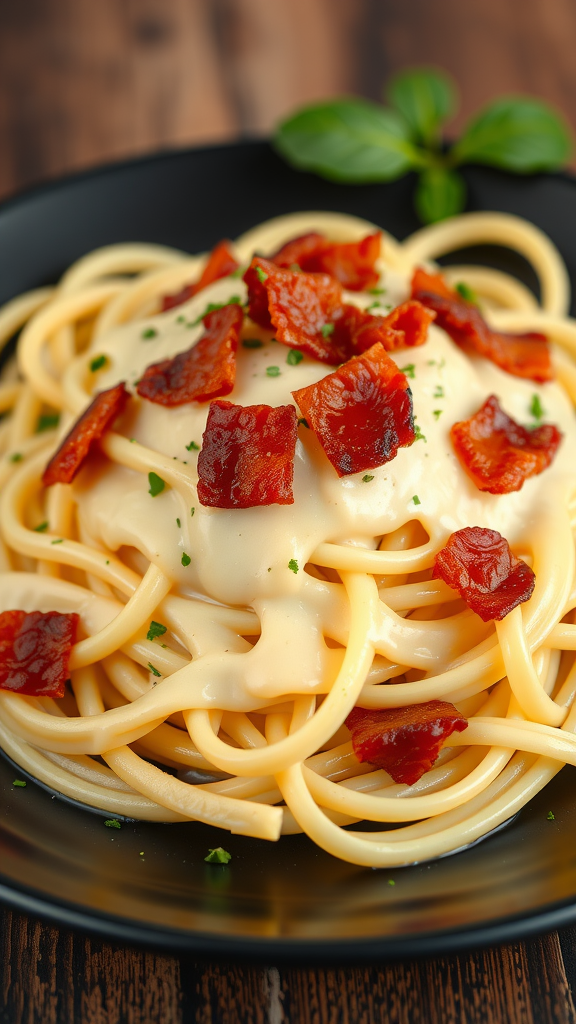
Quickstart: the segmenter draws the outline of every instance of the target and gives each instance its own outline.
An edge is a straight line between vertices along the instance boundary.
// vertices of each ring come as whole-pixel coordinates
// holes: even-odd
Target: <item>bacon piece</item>
[[[399,447],[411,445],[415,439],[412,409],[412,397],[406,375],[400,372],[381,344],[376,344],[360,356],[354,358],[316,383],[292,393],[307,421],[315,432],[328,458],[340,476],[361,472],[381,466],[395,457]]]
[[[194,284],[186,285],[177,293],[163,296],[161,311],[164,312],[183,304],[208,285],[233,273],[239,266],[231,250],[231,243],[226,239],[217,244],[211,252],[199,280]]]
[[[354,753],[360,762],[368,762],[387,771],[395,782],[413,785],[432,767],[445,740],[455,731],[461,732],[467,728],[468,723],[465,717],[450,703],[438,700],[433,700],[427,703],[380,710],[354,708],[345,721],[351,733]]]
[[[326,364],[338,365],[379,342],[389,351],[402,347],[421,345],[426,340],[428,327],[435,315],[418,302],[410,300],[393,310],[386,317],[371,314],[352,305],[343,303],[343,292],[339,283],[327,275],[296,272],[275,267],[270,261],[255,258],[244,276],[249,296],[249,314],[252,320],[267,329],[275,329],[278,341],[294,349],[298,349]]]
[[[110,389],[97,394],[90,405],[77,421],[60,446],[46,467],[42,479],[44,486],[48,487],[56,483],[71,483],[88,456],[92,447],[99,441],[123,410],[129,397],[129,393],[123,382]]]
[[[376,232],[356,242],[348,243],[332,243],[319,233],[311,233],[292,239],[273,255],[268,258],[279,267],[288,268],[298,265],[302,271],[314,273],[326,273],[335,278],[348,290],[361,291],[375,286],[380,278],[374,266],[381,252],[381,232]]]
[[[486,622],[496,619],[501,620],[519,604],[529,600],[535,585],[535,574],[526,563],[513,555],[507,541],[496,531],[479,527],[466,527],[452,534],[446,545],[436,556],[432,577],[442,579],[450,587],[458,591],[468,606]]]
[[[501,494],[519,490],[527,478],[540,474],[552,462],[563,436],[555,425],[543,424],[533,430],[528,430],[516,422],[503,411],[496,396],[492,394],[471,419],[455,423],[451,429],[451,436],[455,451],[463,467],[479,489],[494,494]]]
[[[79,617],[76,613],[64,614],[54,611],[43,613],[36,611],[29,613],[17,610],[0,613],[0,689],[31,696],[63,697],[67,678],[71,648],[75,642]]]
[[[239,336],[243,321],[243,309],[236,304],[229,304],[206,315],[203,320],[205,332],[198,342],[189,349],[173,357],[147,367],[137,386],[137,394],[153,403],[171,407],[179,406],[193,401],[204,402],[217,397],[227,395],[233,390],[236,373],[236,358]]]
[[[466,350],[471,351],[488,359],[510,374],[543,383],[554,378],[548,342],[545,335],[535,332],[516,334],[495,331],[490,328],[475,305],[467,301],[449,287],[439,274],[430,274],[418,267],[412,278],[412,297],[436,312],[438,325],[446,331],[455,343]]]
[[[294,500],[292,488],[297,427],[297,417],[293,405],[274,408],[266,405],[240,406],[224,401],[213,401],[211,405],[198,459],[198,499],[202,505],[223,508],[247,508],[277,504],[292,504]]]

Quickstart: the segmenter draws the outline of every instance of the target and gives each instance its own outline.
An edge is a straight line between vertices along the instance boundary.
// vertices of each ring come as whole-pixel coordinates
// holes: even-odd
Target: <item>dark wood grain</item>
[[[269,132],[276,120],[297,105],[333,94],[354,92],[379,99],[385,78],[410,64],[438,64],[452,73],[460,84],[462,103],[451,129],[456,132],[478,107],[501,92],[530,92],[556,104],[576,128],[576,4],[569,0],[339,0],[0,0],[0,197],[62,173],[164,147],[202,143]],[[188,959],[122,948],[57,929],[6,910],[0,913],[0,1024],[232,1024],[248,1022],[267,1024],[372,1024],[573,1024],[576,1020],[570,987],[576,985],[576,931],[556,933],[513,945],[433,960],[346,969],[309,969],[198,964]]]

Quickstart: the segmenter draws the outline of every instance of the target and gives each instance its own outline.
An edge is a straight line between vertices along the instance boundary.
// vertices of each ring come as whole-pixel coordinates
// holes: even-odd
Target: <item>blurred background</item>
[[[422,64],[435,64],[451,72],[460,86],[462,105],[451,126],[456,131],[476,108],[503,92],[531,93],[556,104],[576,129],[576,2],[570,0],[149,0],[0,0],[0,198],[47,179],[102,163],[169,148],[204,144],[267,134],[279,118],[305,102],[348,92],[378,100],[385,80],[401,67]]]

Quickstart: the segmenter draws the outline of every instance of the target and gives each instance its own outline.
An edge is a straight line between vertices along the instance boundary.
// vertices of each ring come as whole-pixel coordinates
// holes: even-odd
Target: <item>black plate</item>
[[[481,942],[500,942],[576,920],[576,800],[573,795],[576,772],[568,767],[508,826],[472,849],[428,864],[389,871],[363,869],[334,860],[302,836],[285,837],[277,844],[226,835],[206,826],[124,823],[120,830],[105,828],[101,817],[53,797],[37,784],[14,789],[11,782],[23,772],[0,760],[0,898],[12,905],[66,925],[86,927],[110,938],[231,956],[340,961],[442,952]],[[178,246],[195,253],[225,236],[233,237],[264,219],[290,211],[313,209],[337,210],[373,219],[401,238],[418,227],[411,207],[411,179],[385,186],[348,187],[329,184],[287,168],[263,142],[164,155],[83,175],[15,199],[0,208],[0,301],[57,277],[76,258],[99,245],[141,239]],[[530,219],[553,237],[574,276],[576,268],[576,186],[566,175],[519,178],[473,168],[467,173],[470,209],[508,211]],[[518,270],[530,282],[524,263],[504,251],[484,248],[475,254],[482,260]],[[204,863],[207,849],[222,844],[234,855],[229,867]]]

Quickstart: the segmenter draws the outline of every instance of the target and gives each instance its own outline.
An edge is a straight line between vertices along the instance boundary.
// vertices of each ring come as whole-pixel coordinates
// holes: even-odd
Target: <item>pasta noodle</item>
[[[570,319],[568,274],[553,244],[533,226],[504,214],[470,214],[421,230],[401,244],[384,232],[377,305],[394,307],[407,298],[412,270],[464,245],[488,242],[516,249],[532,263],[541,284],[540,305],[524,286],[495,269],[463,266],[446,269],[446,281],[472,286],[491,325],[505,331],[542,331],[551,340],[557,381],[537,385],[463,352],[433,323],[425,345],[392,353],[398,367],[409,373],[420,440],[368,475],[337,476],[311,432],[296,448],[293,504],[237,509],[210,508],[199,503],[197,461],[209,403],[195,402],[172,408],[135,399],[103,439],[74,483],[43,487],[45,465],[94,394],[124,381],[133,386],[152,362],[170,359],[199,339],[207,306],[246,301],[246,286],[239,274],[218,279],[173,309],[159,313],[162,298],[197,279],[207,260],[158,246],[116,245],[88,254],[67,271],[58,285],[17,297],[0,310],[0,346],[20,332],[15,356],[5,361],[0,391],[0,610],[77,612],[82,630],[70,657],[70,687],[63,701],[0,690],[0,746],[15,763],[60,794],[115,815],[164,822],[194,820],[270,841],[300,830],[335,857],[373,867],[411,864],[455,851],[492,831],[521,809],[566,763],[576,765],[576,576],[575,572],[576,480],[571,454],[576,438],[576,323]],[[467,418],[489,394],[497,394],[509,415],[526,424],[534,396],[565,437],[552,464],[515,493],[480,493],[459,465],[448,435],[453,422]],[[467,718],[468,727],[449,736],[434,766],[413,785],[395,783],[388,773],[356,758],[344,721],[353,708],[400,708],[435,700],[449,701]],[[534,595],[499,622],[483,622],[443,580],[431,578],[435,557],[453,532],[472,525],[499,531],[536,573]],[[287,349],[245,317],[232,403],[294,405],[290,392],[312,385],[330,369],[309,358],[287,361]],[[302,232],[319,231],[340,242],[355,241],[378,229],[363,220],[334,214],[306,213],[277,218],[241,236],[232,247],[239,264],[247,265],[254,253],[273,251]],[[350,292],[345,300],[365,309],[375,301],[367,292]],[[383,823],[380,831],[354,830],[357,822]]]

